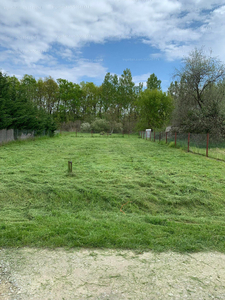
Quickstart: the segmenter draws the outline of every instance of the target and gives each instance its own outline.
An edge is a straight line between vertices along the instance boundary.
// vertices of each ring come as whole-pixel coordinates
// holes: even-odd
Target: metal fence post
[[[155,130],[154,132],[154,143],[155,141]]]

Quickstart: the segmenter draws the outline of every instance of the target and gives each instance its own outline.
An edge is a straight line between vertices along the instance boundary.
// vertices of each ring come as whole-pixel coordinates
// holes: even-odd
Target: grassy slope
[[[12,143],[0,147],[0,246],[43,246],[52,247],[67,246],[124,248],[157,250],[190,251],[213,250],[225,252],[225,166],[223,162],[219,162],[154,143],[140,139],[136,136],[124,137],[104,136],[76,135],[72,133],[59,137]],[[73,175],[67,175],[67,160],[73,160]],[[119,210],[124,203],[123,209],[124,213]]]

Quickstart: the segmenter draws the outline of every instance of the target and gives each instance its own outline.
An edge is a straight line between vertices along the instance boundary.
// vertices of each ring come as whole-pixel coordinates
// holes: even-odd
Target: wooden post
[[[177,134],[175,131],[175,148],[176,146]]]
[[[68,161],[68,172],[71,173],[72,173],[72,161]]]
[[[188,151],[189,153],[190,141],[190,133],[188,133]]]
[[[206,157],[208,157],[208,153],[209,139],[209,133],[207,133],[207,139],[206,152]]]

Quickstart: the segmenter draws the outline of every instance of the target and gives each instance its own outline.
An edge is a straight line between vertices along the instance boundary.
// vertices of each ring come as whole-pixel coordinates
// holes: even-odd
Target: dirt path
[[[225,255],[220,253],[206,253],[190,254],[164,253],[159,254],[148,252],[140,254],[130,251],[73,249],[67,251],[62,249],[50,250],[23,248],[24,249],[0,249],[0,300],[26,300],[38,299],[45,300],[52,299],[56,300],[83,299],[133,299],[137,300],[146,299],[225,299]]]

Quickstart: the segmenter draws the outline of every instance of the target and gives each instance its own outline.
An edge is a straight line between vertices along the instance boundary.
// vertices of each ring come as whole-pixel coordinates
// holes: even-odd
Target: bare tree
[[[222,90],[222,83],[225,78],[225,67],[219,59],[210,55],[208,56],[204,53],[203,48],[193,50],[189,55],[189,56],[183,59],[183,67],[175,72],[175,77],[178,81],[176,85],[170,84],[169,92],[175,98],[175,110],[174,119],[175,123],[186,130],[198,132],[203,131],[209,132],[214,127],[222,126],[223,120],[222,104],[225,100]]]

